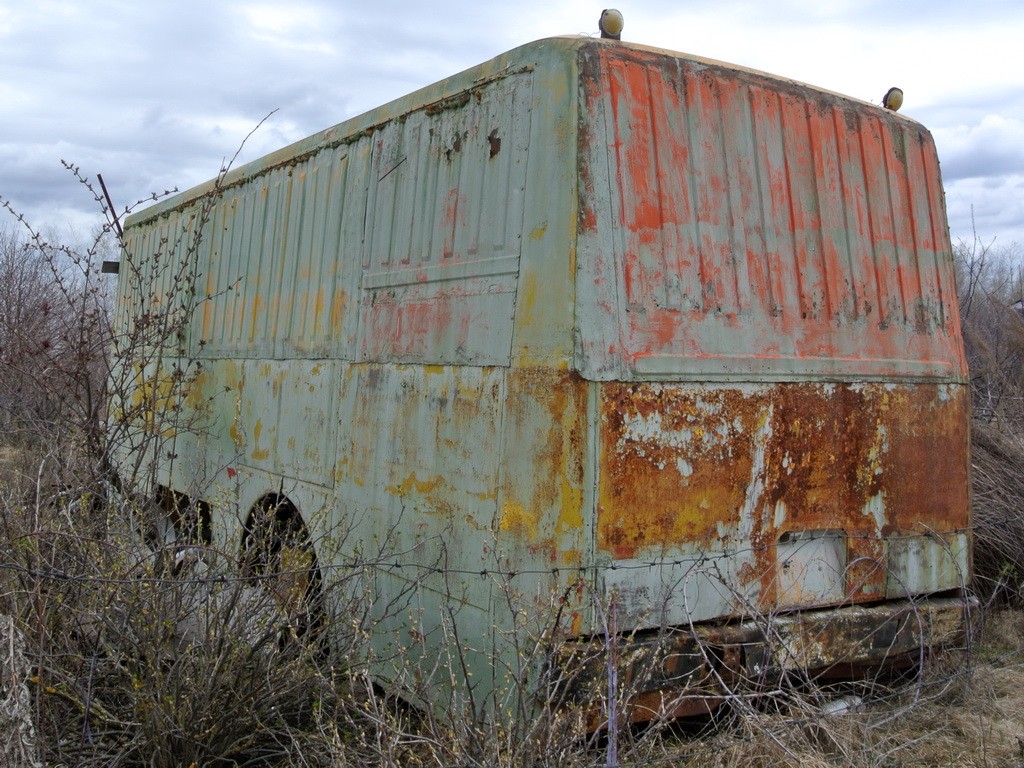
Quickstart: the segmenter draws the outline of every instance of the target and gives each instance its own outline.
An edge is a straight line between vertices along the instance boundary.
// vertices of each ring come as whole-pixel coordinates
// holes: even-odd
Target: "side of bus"
[[[836,606],[810,627],[818,636],[842,609],[857,628],[799,662],[875,661],[957,635],[966,601],[959,594],[969,560],[965,373],[937,164],[928,133],[914,123],[841,97],[714,62],[608,41],[560,37],[531,44],[270,155],[128,220],[126,258],[144,262],[201,224],[204,235],[192,253],[199,297],[184,343],[201,367],[181,403],[202,428],[165,434],[174,447],[158,456],[155,483],[210,510],[214,542],[236,552],[269,509],[300,519],[314,546],[317,575],[329,587],[358,558],[376,561],[369,587],[380,616],[374,649],[433,654],[455,633],[481,691],[499,690],[525,661],[515,649],[523,636],[591,637],[609,631],[607,606],[620,606],[620,631],[732,619],[739,629],[718,645],[752,649],[766,640],[742,621],[753,611]],[[151,263],[133,287],[123,276],[119,310],[128,325],[175,290]],[[935,632],[908,630],[907,605],[884,601],[941,592],[924,619]],[[690,646],[673,682],[706,676]],[[164,372],[139,370],[139,382],[157,381]],[[766,664],[754,649],[741,664]],[[208,222],[196,213],[212,198]],[[881,626],[891,646],[876,647]]]

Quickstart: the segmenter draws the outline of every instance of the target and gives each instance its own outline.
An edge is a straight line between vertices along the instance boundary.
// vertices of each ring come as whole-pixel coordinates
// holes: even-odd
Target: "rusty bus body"
[[[569,667],[616,627],[637,659],[675,627],[668,655],[637,686],[637,701],[663,708],[665,690],[714,685],[741,672],[881,663],[957,638],[963,629],[970,554],[968,479],[968,392],[943,195],[933,140],[920,124],[870,104],[721,62],[614,41],[569,37],[540,40],[332,128],[129,218],[125,259],[141,261],[180,235],[206,194],[217,195],[195,265],[201,301],[184,341],[203,367],[186,406],[204,409],[205,430],[175,437],[175,462],[159,459],[157,483],[186,494],[207,487],[217,544],[237,552],[249,509],[284,495],[311,530],[325,584],[351,557],[386,542],[399,567],[380,567],[372,583],[379,605],[391,605],[416,582],[407,610],[381,619],[374,645],[396,648],[414,636],[428,655],[453,628],[466,646],[502,656],[501,665],[468,659],[481,690],[500,690],[497,668],[515,669],[500,593],[507,589],[538,606],[561,594],[557,663]],[[119,305],[126,323],[143,300],[123,287]],[[579,662],[585,684],[606,669],[595,655]],[[326,534],[345,519],[348,543],[331,549]],[[171,288],[156,279],[145,291],[157,302]]]

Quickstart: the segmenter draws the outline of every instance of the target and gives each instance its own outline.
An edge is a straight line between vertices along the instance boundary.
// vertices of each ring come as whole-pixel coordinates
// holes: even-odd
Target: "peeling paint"
[[[443,477],[437,476],[428,480],[419,480],[414,471],[399,485],[390,485],[386,487],[387,491],[395,495],[404,496],[408,495],[413,489],[419,494],[428,494],[434,492],[443,482]]]
[[[533,541],[537,539],[539,516],[534,512],[530,512],[520,505],[507,501],[502,508],[499,529],[503,531],[514,533],[528,541]]]
[[[720,551],[733,546],[749,547],[753,558],[740,582],[759,582],[760,601],[766,608],[805,602],[794,592],[780,593],[775,580],[778,540],[801,531],[840,531],[844,541],[844,561],[877,562],[874,573],[848,573],[849,587],[824,602],[839,602],[884,592],[884,541],[890,536],[927,527],[944,533],[965,527],[968,487],[965,454],[968,404],[964,390],[958,399],[939,399],[935,385],[785,383],[738,386],[609,383],[602,386],[598,546],[618,559],[674,552]]]
[[[258,461],[267,459],[270,454],[269,449],[260,447],[260,443],[263,430],[263,426],[262,419],[257,419],[253,429],[253,448],[250,455],[253,459]]]

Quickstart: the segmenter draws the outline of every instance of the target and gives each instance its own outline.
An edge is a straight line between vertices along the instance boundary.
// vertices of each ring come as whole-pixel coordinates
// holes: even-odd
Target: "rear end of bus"
[[[630,631],[618,655],[635,687],[633,718],[705,711],[741,681],[769,681],[788,674],[824,674],[918,662],[929,649],[961,641],[970,612],[969,395],[942,188],[932,136],[918,123],[869,104],[750,70],[655,49],[596,41],[580,48],[579,193],[576,296],[576,369],[591,384],[595,589],[609,609],[592,620],[594,636],[613,628]],[[563,652],[592,659],[582,641]]]

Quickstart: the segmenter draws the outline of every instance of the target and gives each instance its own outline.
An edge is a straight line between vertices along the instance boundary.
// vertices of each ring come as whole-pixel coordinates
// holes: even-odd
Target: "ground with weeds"
[[[49,503],[37,503],[41,472],[20,467],[24,452],[4,450],[0,457],[0,548],[4,550],[0,584],[0,612],[13,619],[21,640],[1,647],[6,681],[20,675],[20,690],[0,690],[0,703],[19,704],[20,750],[53,765],[182,765],[347,766],[511,768],[686,765],[701,768],[916,766],[1024,767],[1024,610],[1005,606],[979,611],[983,623],[968,652],[937,654],[919,676],[875,676],[856,682],[803,681],[758,699],[738,697],[705,721],[665,722],[583,738],[571,720],[521,718],[488,726],[435,718],[401,704],[371,685],[358,660],[365,638],[358,627],[331,629],[347,646],[332,654],[310,653],[283,641],[267,591],[231,577],[238,565],[222,556],[225,579],[214,590],[198,589],[219,573],[192,569],[170,576],[119,519],[124,509],[96,510],[64,494],[48,495]],[[844,714],[824,715],[823,711],[844,701]]]
[[[982,635],[969,656],[957,652],[936,659],[924,676],[922,687],[912,680],[889,689],[879,688],[865,698],[864,708],[836,716],[822,716],[817,694],[782,698],[763,704],[761,711],[742,714],[712,733],[678,743],[670,758],[681,764],[703,768],[765,768],[782,765],[797,765],[807,768],[835,768],[915,766],[1001,768],[1024,766],[1024,612],[1005,608],[988,610]]]

